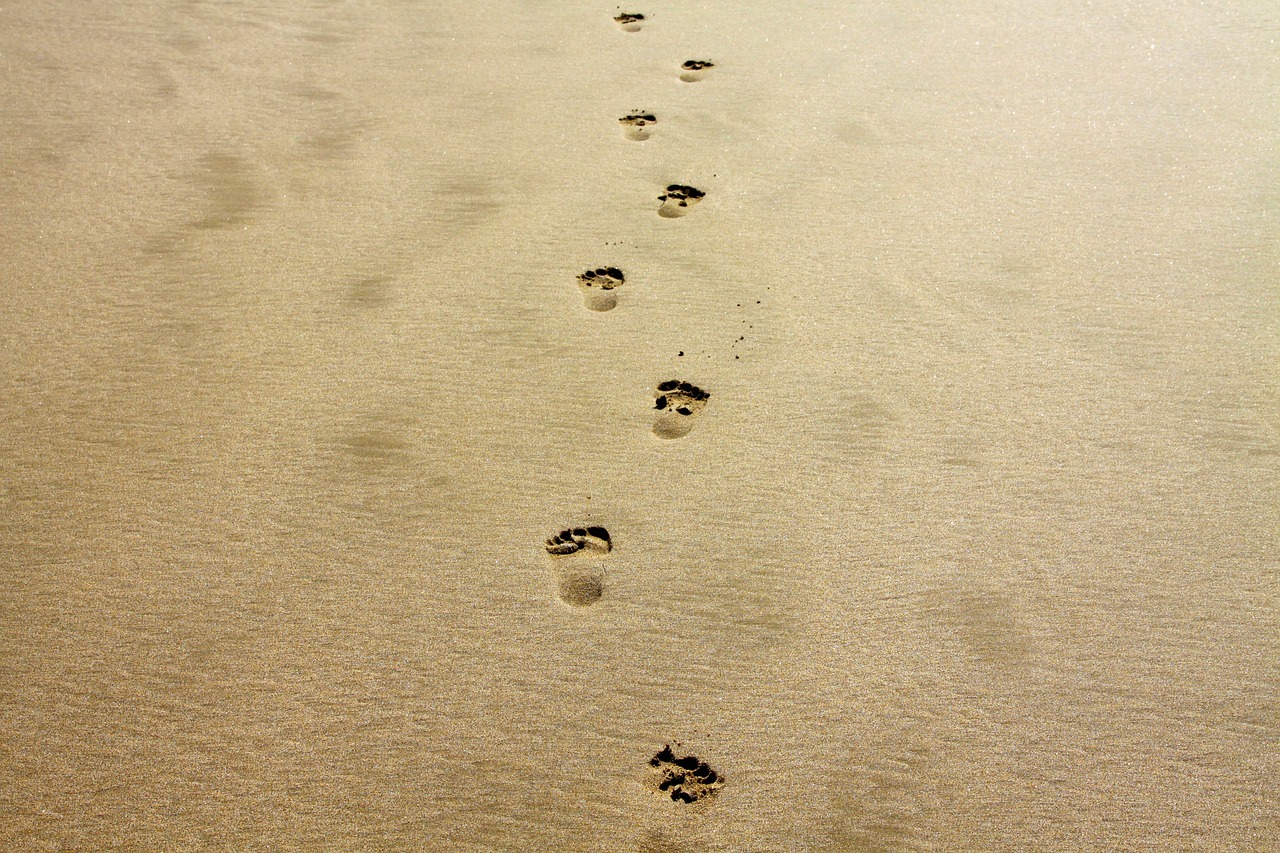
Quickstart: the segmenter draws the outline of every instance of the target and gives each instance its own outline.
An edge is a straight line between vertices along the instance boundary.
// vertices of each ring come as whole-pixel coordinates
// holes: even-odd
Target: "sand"
[[[663,0],[640,4],[78,2],[17,0],[1,8],[0,349],[0,847],[6,850],[854,851],[859,850],[1280,850],[1280,626],[1277,619],[1280,299],[1277,16],[1270,3],[733,3]],[[655,410],[660,384],[676,380],[709,394],[690,416]],[[685,782],[693,803],[658,788],[692,755],[717,775]],[[592,525],[609,531],[572,554],[547,554],[546,539]],[[602,297],[577,277],[613,267],[626,281]],[[670,184],[706,195],[661,216]],[[685,60],[714,62],[685,83]]]

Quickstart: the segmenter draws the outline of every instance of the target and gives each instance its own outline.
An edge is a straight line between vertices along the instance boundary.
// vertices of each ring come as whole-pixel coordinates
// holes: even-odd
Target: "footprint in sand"
[[[658,200],[662,203],[658,211],[659,216],[666,218],[677,218],[686,215],[689,208],[696,204],[705,196],[704,192],[690,186],[682,185],[668,185],[665,193],[659,196]]]
[[[596,603],[603,596],[604,568],[587,557],[609,553],[612,548],[611,538],[605,528],[597,526],[566,529],[546,540],[545,547],[555,563],[558,573],[558,593],[561,600],[570,606],[583,607]]]
[[[584,271],[577,278],[583,296],[584,304],[589,310],[601,312],[611,310],[618,304],[616,291],[625,281],[625,277],[621,270],[611,267]]]
[[[714,63],[709,61],[701,60],[689,60],[682,63],[680,78],[683,82],[691,83],[700,81],[705,77],[707,70],[714,67]]]
[[[645,14],[621,12],[614,19],[625,32],[636,32],[642,29],[642,23],[645,19]]]
[[[725,780],[704,761],[693,755],[677,757],[668,743],[649,762],[652,769],[650,781],[652,789],[667,794],[674,802],[692,803],[714,795],[723,787]]]
[[[651,430],[658,438],[671,439],[682,437],[690,432],[695,418],[705,406],[711,394],[689,383],[677,380],[670,380],[660,383],[657,387],[654,408],[660,412]]]
[[[626,138],[636,141],[643,141],[648,139],[652,132],[651,127],[657,120],[653,114],[637,112],[621,117],[619,120]]]

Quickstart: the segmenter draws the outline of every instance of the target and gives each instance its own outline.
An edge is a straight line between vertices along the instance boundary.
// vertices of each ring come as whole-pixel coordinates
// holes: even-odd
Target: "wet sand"
[[[2,9],[0,345],[0,732],[0,847],[10,850],[130,849],[567,851],[1262,850],[1280,848],[1277,571],[1280,449],[1276,13],[1266,4],[1128,4],[1048,12],[1021,4],[883,5],[670,2],[623,9],[580,1],[519,9],[493,4],[35,3]],[[692,802],[670,795],[687,756],[716,771],[682,783]]]

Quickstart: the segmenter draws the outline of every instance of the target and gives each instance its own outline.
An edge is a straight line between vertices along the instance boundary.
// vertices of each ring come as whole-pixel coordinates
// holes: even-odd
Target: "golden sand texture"
[[[0,606],[0,850],[897,851],[1280,850],[1276,492],[1280,462],[1276,15],[1270,4],[780,3],[361,3],[14,2],[0,8],[0,284]],[[625,287],[587,287],[577,277],[598,268],[625,273]],[[657,406],[673,380],[709,395]]]

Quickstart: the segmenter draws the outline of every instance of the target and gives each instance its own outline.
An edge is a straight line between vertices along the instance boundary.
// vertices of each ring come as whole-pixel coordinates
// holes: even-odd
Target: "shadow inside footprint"
[[[545,547],[557,564],[558,595],[563,602],[574,607],[584,607],[594,604],[602,597],[604,589],[604,568],[585,559],[591,553],[601,555],[609,553],[612,549],[611,538],[606,529],[598,526],[566,529],[546,540]],[[561,558],[577,555],[566,561]]]
[[[651,778],[653,788],[670,796],[673,801],[689,804],[714,795],[725,785],[724,777],[712,769],[707,763],[692,755],[677,757],[668,743],[648,762],[654,771]]]
[[[611,267],[584,271],[577,278],[583,296],[584,304],[589,310],[601,312],[612,310],[617,304],[616,289],[625,283],[625,277],[621,270]]]
[[[651,429],[658,438],[671,439],[682,437],[691,431],[695,417],[703,410],[711,394],[690,383],[677,380],[668,380],[657,386],[654,408],[660,412]]]
[[[636,141],[645,141],[651,136],[651,126],[656,123],[656,118],[653,114],[636,112],[618,119],[623,128],[624,137]]]
[[[705,196],[704,192],[690,186],[682,185],[668,185],[665,193],[657,197],[661,204],[657,213],[663,218],[677,218],[686,215],[690,207],[696,204]]]
[[[623,12],[616,16],[614,19],[625,32],[638,32],[642,27],[642,23],[645,19],[645,15],[638,13],[629,13]]]
[[[692,83],[701,80],[705,75],[707,70],[714,67],[714,63],[703,60],[689,60],[682,63],[680,78],[683,82]]]

